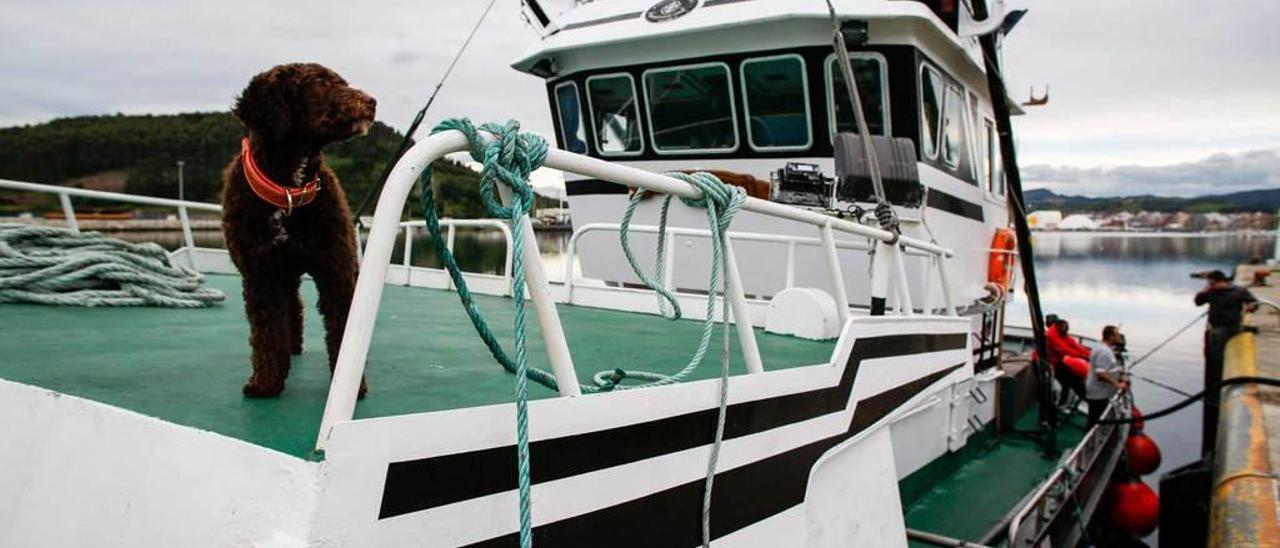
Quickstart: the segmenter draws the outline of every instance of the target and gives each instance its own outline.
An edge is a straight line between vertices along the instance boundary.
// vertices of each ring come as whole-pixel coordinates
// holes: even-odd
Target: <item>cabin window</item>
[[[945,102],[942,115],[941,150],[943,162],[949,167],[955,170],[960,171],[966,144],[965,101],[963,93],[959,87],[949,84],[946,89]]]
[[[922,156],[931,159],[937,159],[939,128],[942,110],[941,95],[943,84],[941,75],[935,70],[927,66],[922,66],[921,77],[921,127],[920,140]]]
[[[984,166],[984,175],[986,179],[989,191],[995,196],[1005,196],[1005,188],[1003,181],[1001,159],[998,136],[991,120],[984,120],[984,139],[985,143]]]
[[[644,151],[640,130],[639,110],[636,101],[634,79],[628,74],[611,74],[589,77],[586,82],[589,107],[592,114],[593,129],[596,146],[601,155],[639,155]]]
[[[647,70],[642,77],[649,111],[651,140],[655,151],[662,153],[728,152],[736,149],[739,143],[735,121],[735,108],[728,65],[716,63]]]
[[[850,59],[869,131],[873,134],[888,135],[888,125],[886,117],[888,110],[887,102],[885,64],[879,55],[865,54],[850,54]],[[835,133],[844,132],[858,133],[856,122],[843,75],[835,55],[830,55],[826,64],[826,72],[828,96],[828,119]]]
[[[574,82],[565,82],[555,86],[554,91],[560,122],[560,126],[563,137],[563,145],[565,150],[575,153],[587,153],[586,136],[577,86]]]
[[[808,148],[812,144],[807,80],[803,58],[796,54],[746,60],[741,65],[741,75],[749,143],[752,148],[758,150],[784,150]]]

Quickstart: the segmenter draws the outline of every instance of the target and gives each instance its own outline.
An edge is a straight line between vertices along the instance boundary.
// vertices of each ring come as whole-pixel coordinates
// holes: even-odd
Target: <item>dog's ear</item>
[[[251,131],[258,132],[269,139],[275,140],[287,135],[294,123],[292,110],[286,97],[284,87],[286,83],[278,70],[269,70],[255,76],[237,99],[232,113]]]

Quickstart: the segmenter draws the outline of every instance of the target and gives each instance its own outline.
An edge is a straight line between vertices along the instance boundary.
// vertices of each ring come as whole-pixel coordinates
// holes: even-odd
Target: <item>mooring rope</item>
[[[222,291],[202,286],[204,277],[192,269],[171,263],[166,250],[153,243],[134,244],[93,232],[81,233],[69,229],[5,223],[0,225],[0,302],[92,307],[101,306],[148,306],[190,308],[208,307],[221,302],[226,298]]]
[[[545,161],[548,148],[545,140],[536,135],[519,132],[519,123],[473,125],[468,119],[449,119],[434,127],[432,134],[449,130],[459,131],[467,138],[471,157],[483,165],[479,183],[481,198],[489,215],[512,223],[512,295],[514,303],[514,361],[504,350],[477,307],[441,229],[431,186],[431,170],[428,165],[420,181],[423,214],[441,260],[453,281],[462,304],[477,332],[499,364],[515,377],[520,546],[532,546],[531,483],[529,471],[528,412],[528,379],[553,390],[559,390],[554,374],[528,365],[526,347],[526,319],[523,223],[534,203],[534,193],[528,182],[529,174]],[[596,386],[582,387],[588,393],[671,384],[683,380],[699,365],[705,355],[714,325],[715,288],[722,286],[722,273],[727,271],[722,250],[726,230],[745,199],[745,190],[725,184],[708,173],[671,173],[673,177],[679,178],[699,188],[702,196],[695,199],[681,198],[688,206],[705,208],[712,237],[712,265],[708,287],[707,306],[700,343],[685,367],[672,375],[620,369],[598,373],[595,377]],[[718,418],[708,465],[702,513],[704,545],[709,545],[711,492],[726,417],[729,358],[728,322],[731,302],[725,297],[722,308],[722,345]],[[637,265],[626,241],[626,227],[643,192],[638,190],[627,212],[621,237],[633,268],[638,276],[673,305],[673,313],[677,318],[680,312],[673,295],[650,281]],[[511,192],[510,206],[502,206],[495,183],[505,184]],[[623,386],[619,384],[625,377],[650,381],[638,386]],[[495,138],[487,143],[478,131],[490,132]],[[669,204],[665,202],[661,233],[665,232],[665,212]],[[724,294],[728,292],[728,278],[723,280]]]

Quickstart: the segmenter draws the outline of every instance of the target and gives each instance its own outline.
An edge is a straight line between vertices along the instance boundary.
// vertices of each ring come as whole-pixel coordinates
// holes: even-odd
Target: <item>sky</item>
[[[1280,2],[1269,0],[1008,0],[1010,5],[1031,10],[1005,42],[1006,71],[1012,95],[1024,100],[1029,86],[1050,87],[1050,101],[1014,121],[1027,188],[1046,187],[1062,193],[1102,196],[1146,193],[1185,196],[1280,186],[1280,45],[1280,34],[1270,28],[1280,17]],[[252,75],[281,62],[312,61],[328,65],[379,99],[379,120],[406,129],[487,3],[481,0],[382,0],[364,3],[303,0],[245,1],[0,0],[0,126],[35,123],[58,117],[110,113],[166,113],[225,110]],[[552,126],[541,80],[511,70],[508,63],[538,43],[538,36],[520,17],[518,0],[499,0],[434,105],[425,125],[429,127],[445,116],[468,116],[475,120],[520,119],[525,128],[550,136]]]

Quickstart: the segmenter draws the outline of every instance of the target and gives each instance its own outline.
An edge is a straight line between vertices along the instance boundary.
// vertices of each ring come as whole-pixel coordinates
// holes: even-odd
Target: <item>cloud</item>
[[[1059,192],[1099,196],[1146,194],[1186,197],[1207,194],[1217,194],[1255,189],[1280,187],[1280,149],[1248,151],[1236,154],[1217,153],[1196,161],[1154,166],[1135,165],[1102,166],[1086,168],[1040,164],[1022,167],[1022,176],[1029,187],[1047,187]]]

